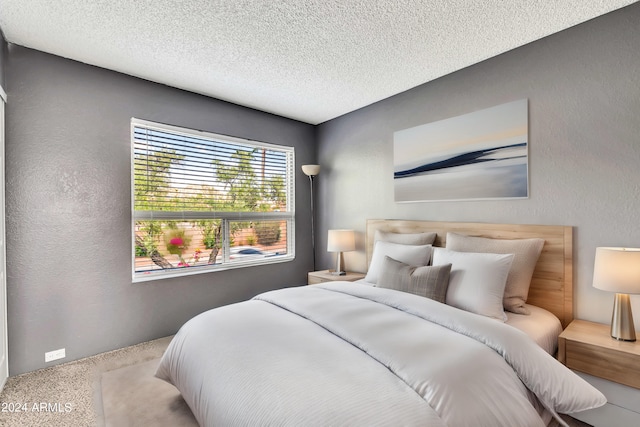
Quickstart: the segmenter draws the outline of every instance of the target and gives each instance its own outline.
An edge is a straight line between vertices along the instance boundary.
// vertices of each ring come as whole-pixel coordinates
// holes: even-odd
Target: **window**
[[[294,148],[287,147],[186,129],[134,119],[131,123],[132,140],[133,266],[133,281],[139,281],[178,276],[252,265],[286,261],[294,259]]]

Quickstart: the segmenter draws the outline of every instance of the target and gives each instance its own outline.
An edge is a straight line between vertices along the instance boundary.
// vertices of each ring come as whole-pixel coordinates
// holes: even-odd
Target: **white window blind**
[[[294,256],[294,149],[290,147],[247,140],[132,119],[133,241],[133,281],[147,280],[243,266],[291,260]]]

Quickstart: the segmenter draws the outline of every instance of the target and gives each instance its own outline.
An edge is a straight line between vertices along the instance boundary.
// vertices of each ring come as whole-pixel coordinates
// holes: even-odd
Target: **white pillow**
[[[370,283],[376,284],[382,270],[384,263],[385,257],[388,256],[398,261],[414,266],[424,266],[428,264],[431,254],[432,245],[407,245],[381,241],[375,243],[372,257],[367,274],[364,280]]]
[[[471,312],[500,320],[506,322],[506,316],[503,307],[503,297],[506,281],[514,256],[513,254],[501,254],[458,252],[441,248],[433,248],[432,265],[452,264],[446,300],[446,304]]]
[[[539,238],[509,240],[467,236],[448,232],[446,240],[446,248],[454,251],[465,252],[509,254],[514,254],[514,258],[509,275],[508,275],[503,298],[503,306],[508,311],[521,314],[529,314],[529,310],[525,306],[533,273],[545,241]]]

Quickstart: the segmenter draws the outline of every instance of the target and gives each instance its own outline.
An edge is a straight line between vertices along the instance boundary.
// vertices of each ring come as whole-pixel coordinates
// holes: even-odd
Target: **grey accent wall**
[[[3,36],[0,30],[0,87],[4,88],[6,87],[5,80],[5,65],[8,45]]]
[[[10,45],[6,65],[9,101],[6,113],[6,145],[8,316],[10,374],[14,375],[44,367],[44,352],[66,347],[67,361],[172,334],[189,318],[210,308],[247,299],[263,291],[306,283],[306,274],[311,268],[309,188],[307,178],[296,166],[297,257],[292,262],[132,284],[131,277],[130,121],[132,117],[296,147],[296,165],[315,162],[315,130],[313,126],[230,104],[20,47]]]
[[[606,323],[610,321],[613,295],[591,287],[595,247],[600,246],[640,246],[640,56],[637,51],[640,40],[640,3],[630,6],[499,56],[318,126],[318,161],[324,169],[318,179],[319,202],[318,239],[320,266],[330,267],[334,259],[325,251],[327,230],[333,228],[353,228],[359,232],[358,251],[344,254],[347,269],[366,271],[363,235],[367,218],[385,218],[537,224],[574,225],[575,317]],[[393,132],[523,98],[529,101],[529,158],[530,196],[527,200],[444,202],[396,204],[393,192]],[[635,312],[640,314],[640,297],[631,297]],[[640,326],[640,315],[636,315],[636,327]]]

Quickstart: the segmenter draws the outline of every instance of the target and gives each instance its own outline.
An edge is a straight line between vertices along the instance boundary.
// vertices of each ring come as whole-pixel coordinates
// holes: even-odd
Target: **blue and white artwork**
[[[394,133],[394,190],[396,202],[439,201],[481,199],[528,198],[528,100],[524,99],[399,131]]]

